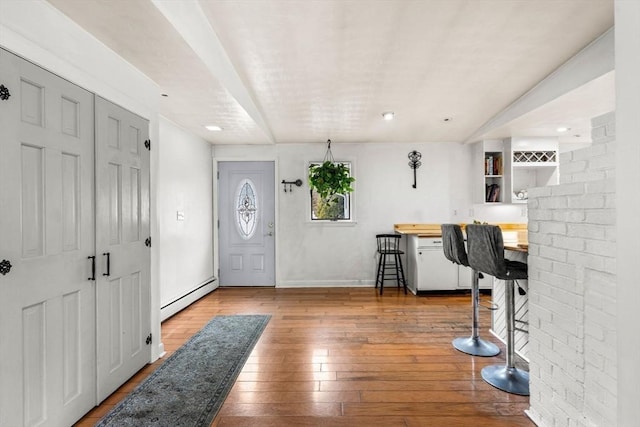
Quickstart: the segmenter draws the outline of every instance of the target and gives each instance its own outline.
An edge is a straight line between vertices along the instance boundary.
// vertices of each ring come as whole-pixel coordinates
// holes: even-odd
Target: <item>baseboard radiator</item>
[[[185,294],[177,298],[161,307],[161,321],[165,320],[192,304],[194,302],[211,292],[217,288],[217,280],[214,276],[207,280]]]

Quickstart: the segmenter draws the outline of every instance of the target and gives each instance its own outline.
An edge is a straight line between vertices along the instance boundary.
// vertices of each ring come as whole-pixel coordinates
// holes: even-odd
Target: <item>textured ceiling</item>
[[[613,25],[613,0],[184,0],[47,0],[152,79],[168,97],[162,98],[161,115],[215,144],[246,144],[322,142],[329,138],[336,142],[397,142],[462,141]],[[544,112],[501,131],[516,132],[528,126],[540,134],[563,119],[561,112],[570,108],[554,107],[553,125],[544,124]],[[383,111],[395,111],[396,119],[389,122],[381,120]],[[221,125],[225,131],[212,133],[204,129],[207,124]],[[574,97],[569,100],[579,105],[585,102]],[[611,84],[600,87],[612,92]]]

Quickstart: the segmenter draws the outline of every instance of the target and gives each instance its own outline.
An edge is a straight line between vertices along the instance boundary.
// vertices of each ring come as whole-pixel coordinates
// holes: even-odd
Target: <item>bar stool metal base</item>
[[[474,356],[489,357],[497,355],[500,353],[499,347],[492,343],[484,340],[479,337],[467,337],[465,338],[457,338],[452,341],[453,347],[462,352]]]
[[[520,395],[529,396],[529,373],[514,367],[509,367],[505,365],[493,365],[485,367],[481,371],[481,375],[484,380],[491,385],[503,391]]]

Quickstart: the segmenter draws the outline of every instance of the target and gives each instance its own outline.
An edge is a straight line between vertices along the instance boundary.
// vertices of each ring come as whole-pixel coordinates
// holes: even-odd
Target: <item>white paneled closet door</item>
[[[150,235],[149,216],[149,194],[150,154],[144,143],[148,138],[148,122],[134,114],[96,95],[96,208],[97,216],[96,245],[100,268],[96,287],[97,309],[97,358],[98,402],[102,401],[150,360],[150,249],[146,243]]]
[[[90,259],[95,250],[94,215],[94,103],[92,94],[0,48],[0,100],[0,299],[0,426],[69,426],[94,406],[96,401],[95,318],[95,284],[89,278],[91,274]]]

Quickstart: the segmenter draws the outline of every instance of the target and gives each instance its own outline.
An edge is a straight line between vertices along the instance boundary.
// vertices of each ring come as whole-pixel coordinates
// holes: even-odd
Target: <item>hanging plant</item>
[[[309,167],[309,185],[311,189],[316,191],[319,195],[328,205],[335,201],[335,196],[349,193],[354,191],[351,185],[356,179],[351,177],[349,168],[345,165],[334,160],[330,148],[331,141],[328,139],[328,146],[325,158],[321,164],[311,164]]]

